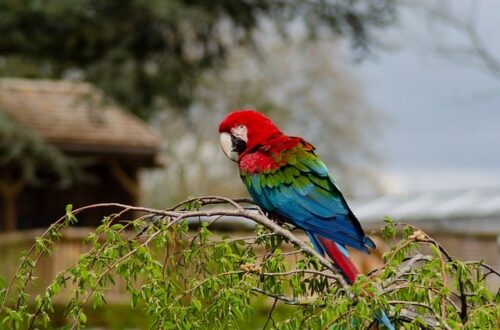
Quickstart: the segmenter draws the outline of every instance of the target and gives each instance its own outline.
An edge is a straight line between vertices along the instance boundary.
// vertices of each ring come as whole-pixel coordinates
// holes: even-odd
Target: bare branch
[[[463,65],[468,59],[468,63],[483,69],[486,73],[500,81],[500,58],[494,55],[493,49],[489,48],[479,34],[477,24],[479,20],[477,16],[479,7],[478,1],[469,1],[466,15],[457,13],[448,2],[438,2],[427,5],[420,1],[410,2],[412,6],[423,9],[428,20],[432,23],[436,23],[441,24],[440,28],[448,28],[460,35],[466,39],[466,45],[452,45],[449,40],[436,42],[435,48],[439,53],[444,55],[458,63]],[[440,31],[431,31],[434,37],[440,35]]]
[[[253,291],[263,294],[272,298],[274,298],[282,301],[289,305],[294,305],[307,306],[311,304],[307,303],[301,302],[295,299],[282,295],[278,295],[267,292],[257,287],[253,287],[252,290]]]
[[[418,262],[423,261],[430,261],[432,257],[421,255],[423,254],[417,254],[399,266],[396,274],[395,276],[388,279],[381,284],[382,288],[386,288],[388,287],[395,282],[400,278],[411,270],[414,265]]]

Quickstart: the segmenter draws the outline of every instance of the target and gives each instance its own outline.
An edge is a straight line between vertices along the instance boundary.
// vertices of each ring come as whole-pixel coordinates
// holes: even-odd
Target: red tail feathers
[[[346,280],[351,284],[355,281],[356,277],[359,273],[358,269],[356,267],[348,257],[344,255],[335,242],[325,238],[318,236],[319,241],[328,255],[341,270],[345,276]],[[395,330],[394,326],[391,323],[386,313],[382,310],[381,310],[375,314],[376,319],[381,323],[384,324],[387,329],[391,330]],[[373,297],[373,293],[369,292],[368,293],[369,296]]]
[[[341,270],[344,274],[349,283],[351,284],[355,281],[356,277],[359,273],[356,267],[349,258],[342,253],[334,241],[327,239],[323,237],[318,237],[325,251],[328,255]]]

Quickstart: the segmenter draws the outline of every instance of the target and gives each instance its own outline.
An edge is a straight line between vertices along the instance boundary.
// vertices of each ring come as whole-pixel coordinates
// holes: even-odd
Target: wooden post
[[[108,163],[111,172],[120,184],[129,194],[132,197],[134,206],[140,204],[140,187],[135,177],[128,175],[124,169],[115,161],[110,160]]]
[[[3,211],[0,219],[2,226],[1,225],[3,231],[12,231],[16,229],[17,213],[17,207],[16,198],[19,193],[25,185],[25,180],[21,178],[14,182],[9,182],[5,180],[0,179],[0,194],[2,195],[3,203]]]

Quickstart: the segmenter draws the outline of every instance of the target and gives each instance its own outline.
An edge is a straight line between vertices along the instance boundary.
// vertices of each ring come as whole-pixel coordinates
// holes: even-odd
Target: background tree
[[[347,35],[355,49],[364,52],[374,43],[373,32],[393,21],[395,17],[395,0],[364,1],[360,0],[322,1],[281,1],[271,0],[247,1],[233,0],[229,1],[135,0],[126,1],[114,0],[83,0],[73,1],[53,0],[40,2],[35,0],[7,0],[0,3],[0,75],[54,78],[72,77],[92,82],[127,108],[146,118],[166,104],[177,109],[185,109],[193,99],[193,91],[201,74],[208,69],[220,66],[229,52],[239,45],[255,45],[254,32],[258,30],[261,21],[266,18],[274,23],[285,33],[287,24],[296,19],[304,20],[310,34],[321,34],[328,30],[336,35]]]
[[[500,81],[500,57],[495,52],[491,44],[482,38],[478,29],[481,19],[481,2],[473,1],[465,1],[457,3],[447,0],[448,1],[432,2],[411,1],[407,4],[412,9],[418,10],[428,23],[430,42],[436,53],[443,57],[460,65],[465,65],[477,69],[495,79]]]
[[[18,1],[8,0],[0,2],[0,75],[88,80],[104,90],[110,97],[144,118],[163,123],[167,164],[166,174],[155,174],[150,183],[158,182],[158,177],[165,177],[169,184],[154,185],[149,196],[162,197],[154,205],[164,205],[165,200],[174,201],[192,193],[184,183],[195,177],[199,183],[197,194],[211,192],[212,186],[220,187],[219,193],[235,193],[241,184],[226,180],[230,164],[213,155],[220,155],[212,135],[223,112],[235,107],[252,106],[272,114],[291,132],[308,136],[322,151],[322,155],[343,180],[350,183],[369,182],[368,187],[377,186],[363,164],[372,165],[373,153],[368,152],[367,136],[372,136],[378,115],[365,103],[357,91],[357,84],[336,61],[345,63],[348,56],[335,49],[337,41],[321,47],[321,43],[341,36],[350,41],[356,55],[362,56],[377,44],[376,32],[396,19],[396,6],[393,0],[357,1],[209,1],[153,0],[140,1],[94,0],[63,1],[53,0],[42,3],[32,0]],[[301,53],[302,47],[307,47],[307,54],[318,59],[312,62]],[[262,37],[270,32],[277,36],[270,38]],[[279,59],[287,55],[288,65]],[[301,134],[307,129],[316,135]],[[176,187],[170,191],[162,187]]]
[[[349,60],[341,41],[323,40],[310,41],[301,25],[295,24],[293,36],[283,40],[277,36],[272,26],[268,25],[262,33],[255,36],[260,46],[258,58],[251,50],[242,47],[234,50],[228,57],[226,67],[216,72],[208,71],[201,77],[193,104],[182,114],[171,111],[161,112],[153,122],[163,138],[166,169],[150,172],[144,176],[146,203],[158,207],[195,194],[216,194],[239,195],[245,194],[243,186],[238,178],[236,166],[226,159],[220,150],[217,131],[218,123],[231,109],[255,108],[271,116],[287,134],[303,136],[318,148],[318,152],[330,167],[345,186],[347,192],[372,191],[378,188],[375,174],[376,150],[371,143],[381,127],[383,114],[366,103],[360,90],[360,84],[348,69]],[[191,182],[198,182],[194,187]]]

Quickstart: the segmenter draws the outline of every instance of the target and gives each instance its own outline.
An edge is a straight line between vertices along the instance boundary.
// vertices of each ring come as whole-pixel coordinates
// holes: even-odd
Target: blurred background
[[[0,7],[0,220],[2,252],[6,250],[1,267],[7,275],[17,259],[17,254],[38,232],[63,214],[66,203],[77,207],[99,202],[118,202],[165,208],[191,196],[218,195],[233,197],[246,195],[235,165],[226,159],[218,146],[218,123],[231,109],[255,108],[269,115],[287,134],[300,136],[312,143],[337,178],[355,212],[368,230],[379,229],[384,215],[416,224],[431,233],[456,255],[464,259],[482,259],[500,268],[500,36],[498,29],[500,2],[492,0],[401,1],[387,0],[290,1],[270,0],[242,1],[119,0],[1,0]],[[110,210],[84,215],[76,228],[66,234],[66,254],[54,256],[55,264],[44,270],[47,279],[85,249],[80,241]]]

